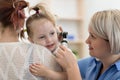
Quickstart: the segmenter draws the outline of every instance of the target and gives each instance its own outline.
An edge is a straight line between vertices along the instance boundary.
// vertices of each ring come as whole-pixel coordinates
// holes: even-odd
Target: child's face
[[[50,21],[46,19],[41,19],[43,20],[36,20],[31,23],[31,28],[32,26],[31,30],[33,35],[29,40],[34,43],[44,46],[49,49],[49,50],[53,52],[55,50],[59,43],[57,33],[57,31],[55,27]]]

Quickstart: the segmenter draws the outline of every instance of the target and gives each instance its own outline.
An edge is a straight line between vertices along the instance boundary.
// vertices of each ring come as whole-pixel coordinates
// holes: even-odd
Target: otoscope
[[[60,39],[60,43],[65,46],[68,47],[68,42],[66,38],[67,38],[68,32],[60,32],[59,35]],[[56,49],[53,54],[54,55],[56,56],[56,50],[58,49]],[[62,39],[62,40],[61,41],[61,39]]]
[[[60,35],[62,35],[63,39],[62,38],[61,44],[65,46],[68,46],[68,42],[66,38],[67,38],[68,32],[61,32]]]

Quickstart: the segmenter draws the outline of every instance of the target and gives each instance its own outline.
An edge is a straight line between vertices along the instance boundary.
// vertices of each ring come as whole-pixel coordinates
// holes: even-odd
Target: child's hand
[[[36,76],[46,77],[44,76],[46,76],[49,69],[45,66],[41,64],[35,63],[31,65],[30,65],[29,69],[32,74]]]
[[[67,80],[67,76],[65,72],[60,72],[54,71],[50,69],[49,69],[45,66],[41,64],[36,63],[31,65],[30,65],[29,69],[32,74],[36,76],[43,77],[44,77],[51,80]]]

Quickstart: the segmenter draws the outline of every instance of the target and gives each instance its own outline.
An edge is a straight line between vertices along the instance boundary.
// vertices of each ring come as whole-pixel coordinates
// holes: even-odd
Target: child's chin
[[[54,49],[50,49],[52,50],[49,49],[52,53],[53,52],[57,49],[55,47]]]

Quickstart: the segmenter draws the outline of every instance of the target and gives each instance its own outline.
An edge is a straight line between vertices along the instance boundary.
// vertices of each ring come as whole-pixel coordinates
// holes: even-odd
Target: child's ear
[[[64,31],[63,30],[61,26],[56,26],[56,28],[58,35],[58,40],[61,42],[63,38],[64,37],[60,34]]]
[[[58,33],[63,32],[63,31],[62,27],[58,25],[57,27],[56,25],[56,29]]]
[[[34,42],[29,36],[28,39],[31,43],[35,43]]]
[[[61,26],[58,26],[58,30],[59,32],[63,32],[63,30]]]

